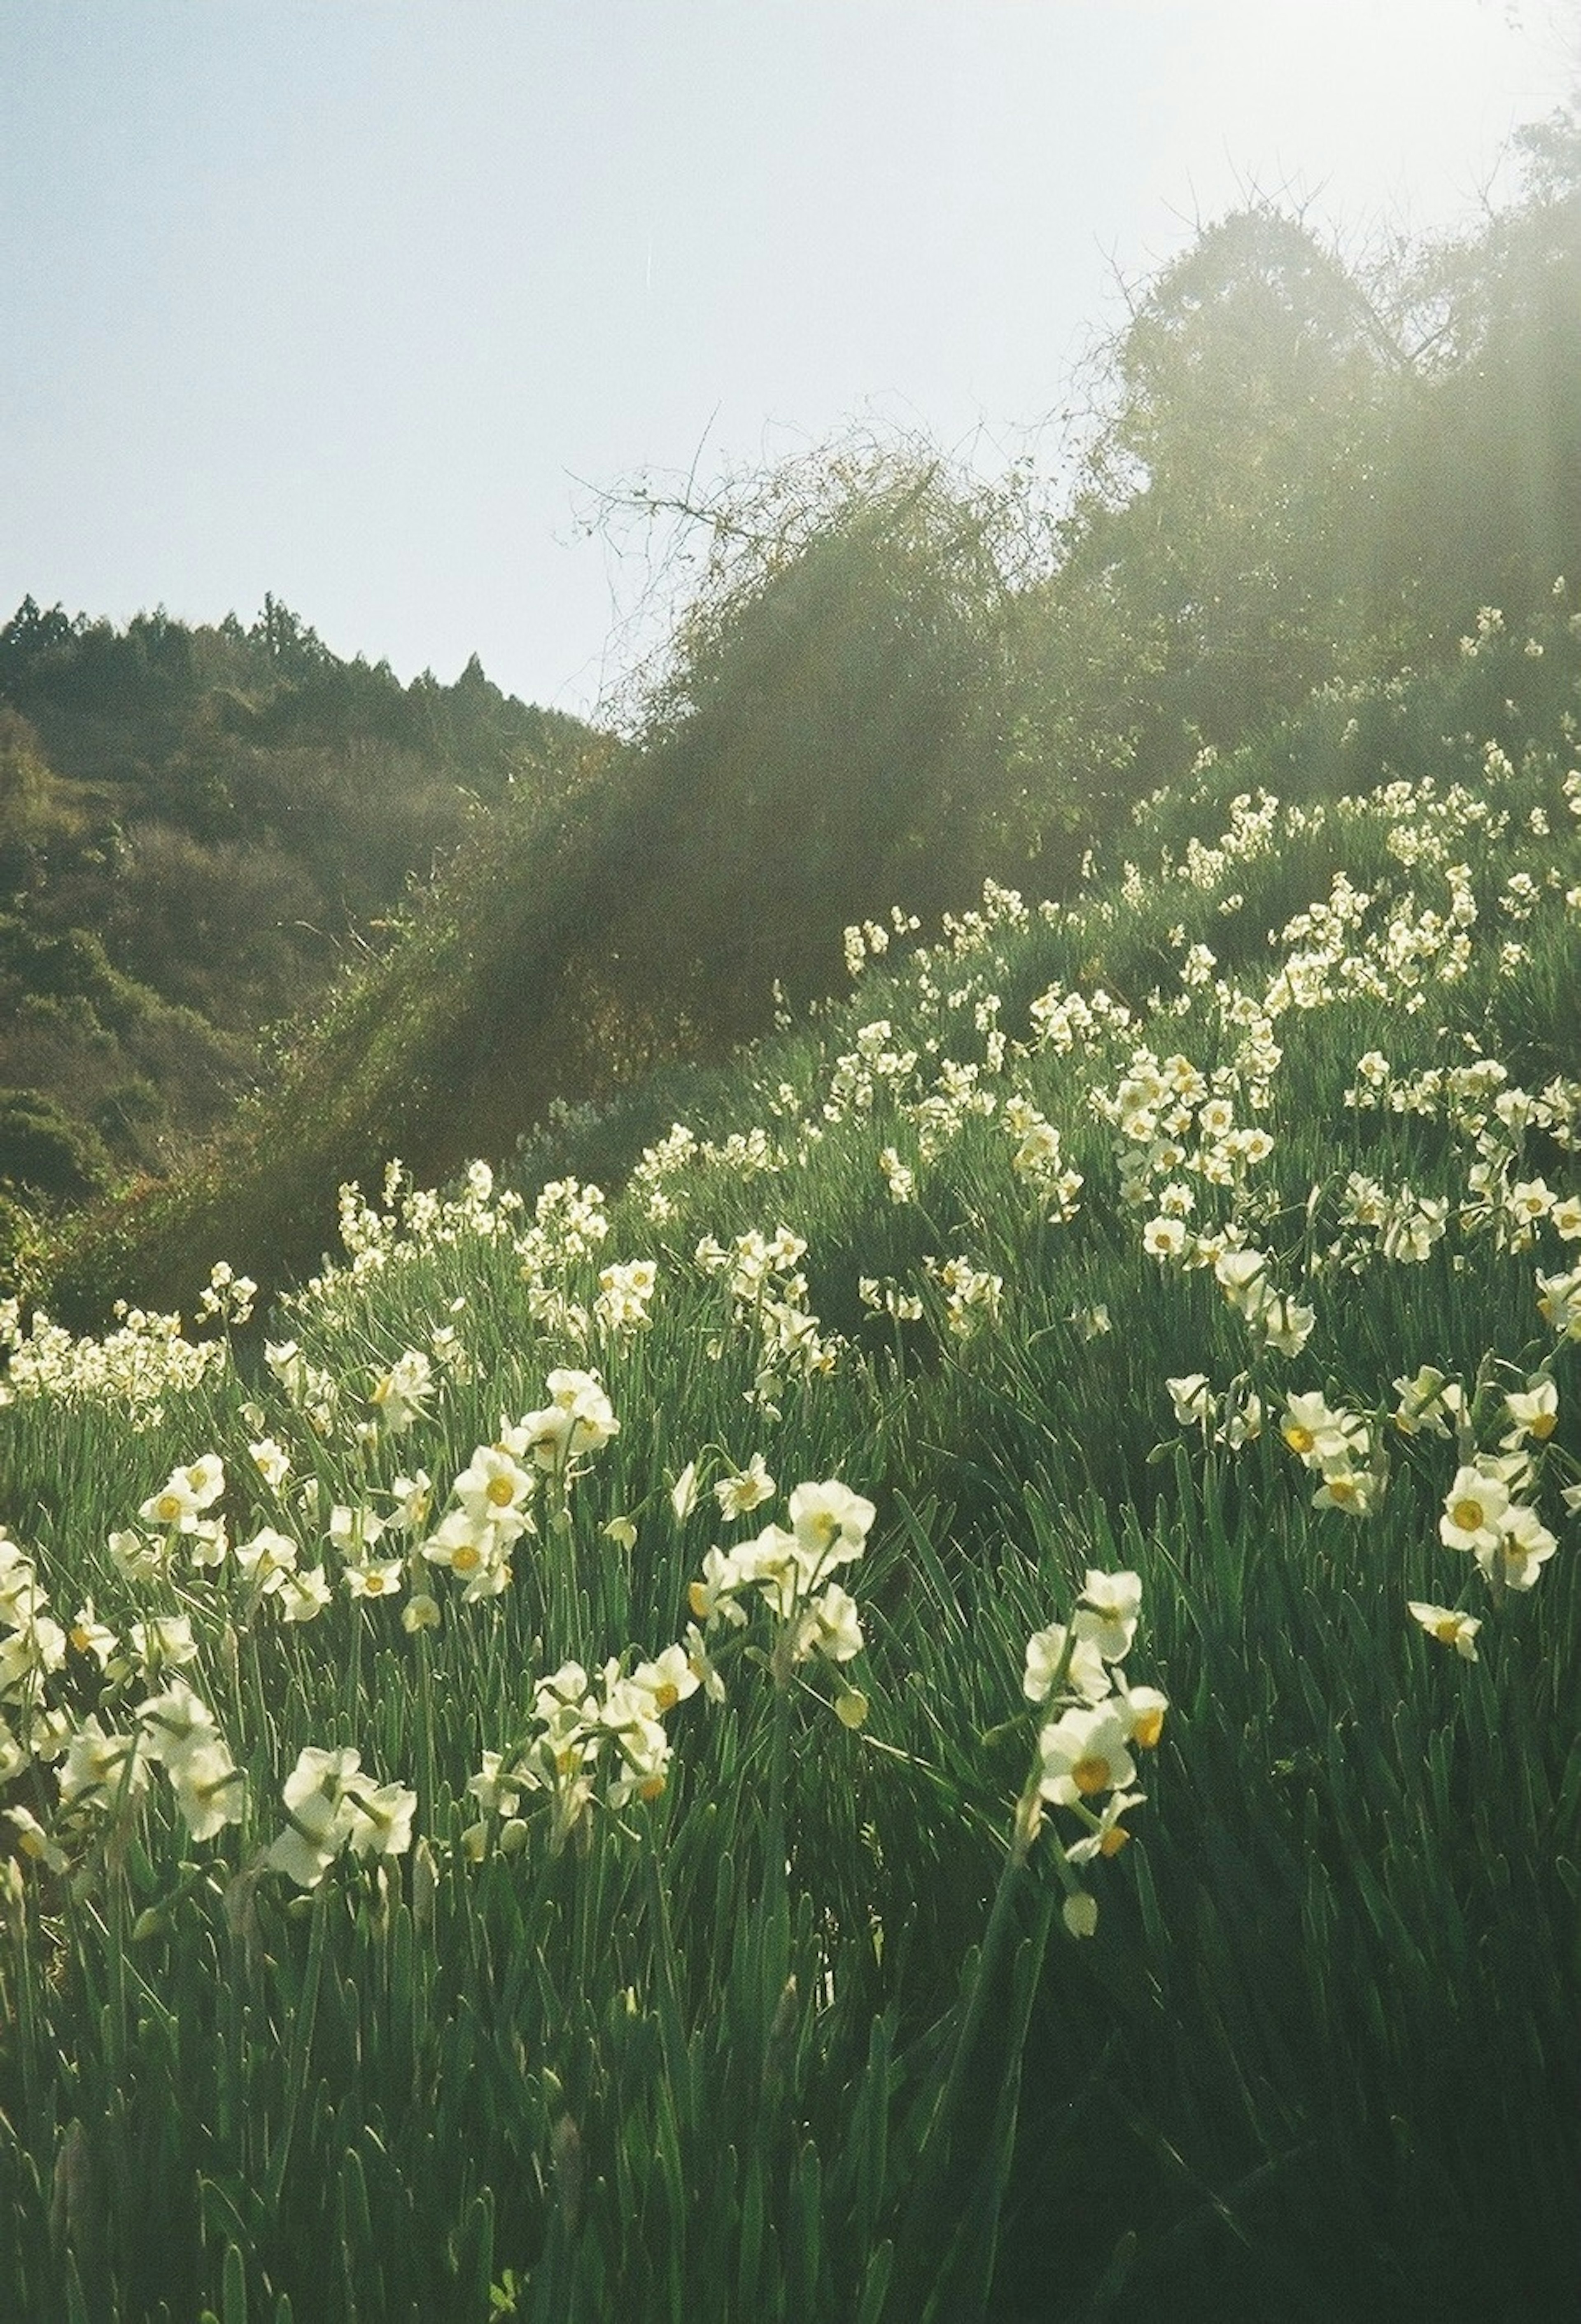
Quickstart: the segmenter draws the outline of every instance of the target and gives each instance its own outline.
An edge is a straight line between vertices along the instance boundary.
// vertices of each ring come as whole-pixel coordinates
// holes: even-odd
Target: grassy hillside
[[[480,1166],[437,1195],[400,1176],[342,1195],[343,1254],[259,1323],[223,1267],[190,1335],[144,1312],[90,1342],[14,1316],[0,1443],[4,1945],[0,1960],[0,2312],[49,2318],[848,2318],[1278,2317],[1558,2318],[1574,2295],[1576,1903],[1581,1886],[1576,1349],[1581,1335],[1581,630],[1562,590],[1529,620],[1484,613],[1446,665],[1383,685],[1334,687],[1144,804],[1075,896],[1043,905],[997,887],[935,934],[875,920],[850,940],[856,990],[695,1084],[685,1120],[665,1119],[678,1077],[544,1139],[516,1185]]]
[[[18,813],[60,835],[103,779],[104,706],[138,722],[137,823],[65,944],[51,932],[71,889],[49,879],[0,943],[0,974],[32,978],[19,1061],[0,1065],[19,1085],[9,1151],[34,1170],[53,1156],[69,1200],[103,1179],[132,1047],[163,1041],[166,1091],[210,1132],[163,1185],[145,1176],[69,1219],[28,1278],[78,1325],[101,1323],[115,1301],[192,1304],[216,1248],[275,1288],[310,1270],[334,1233],[335,1187],[402,1152],[421,1176],[442,1177],[477,1154],[502,1165],[565,1108],[649,1105],[654,1072],[719,1067],[737,1045],[841,983],[843,928],[897,908],[929,920],[967,908],[986,877],[1070,902],[1086,852],[1106,847],[1150,794],[1190,798],[1203,753],[1271,752],[1291,733],[1297,782],[1343,786],[1369,754],[1413,750],[1403,773],[1433,770],[1440,728],[1391,737],[1389,681],[1403,669],[1438,685],[1451,733],[1502,738],[1508,716],[1458,647],[1490,604],[1523,637],[1544,618],[1554,576],[1581,569],[1581,131],[1567,117],[1522,133],[1523,193],[1460,239],[1353,262],[1264,200],[1212,223],[1127,304],[1127,318],[1094,376],[1091,421],[1061,490],[1026,466],[991,489],[919,442],[858,438],[710,489],[645,480],[611,512],[657,533],[652,563],[681,577],[669,645],[638,684],[622,742],[585,750],[469,671],[449,690],[336,661],[278,604],[254,631],[184,632],[152,618],[116,636],[31,612],[0,635],[0,685],[57,772],[37,777],[26,733],[0,726],[0,852],[4,851],[9,731]],[[234,1038],[211,983],[222,958],[247,1023],[301,950],[299,921],[370,909],[365,881],[408,868],[434,814],[461,843],[381,957],[363,954],[266,1057],[243,1107],[215,1043]],[[49,1043],[65,1041],[89,1103],[78,1139],[47,1114]],[[1344,715],[1310,719],[1306,706],[1359,687],[1365,749],[1345,755]],[[146,1022],[129,987],[152,948],[170,971]],[[309,913],[291,883],[311,869],[325,894]],[[1542,715],[1533,666],[1512,699]],[[464,782],[482,803],[456,834]]]

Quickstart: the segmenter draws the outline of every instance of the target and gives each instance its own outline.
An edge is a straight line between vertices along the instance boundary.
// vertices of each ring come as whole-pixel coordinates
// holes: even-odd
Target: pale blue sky
[[[121,621],[160,602],[189,621],[254,615],[267,589],[285,598],[336,649],[453,678],[473,650],[508,690],[584,710],[621,673],[604,546],[575,536],[580,480],[606,486],[638,472],[759,462],[869,415],[919,427],[988,465],[1062,407],[1076,357],[1117,311],[1112,272],[1144,272],[1252,185],[1308,196],[1355,241],[1386,220],[1435,227],[1472,209],[1512,129],[1574,95],[1579,65],[1569,6],[1489,0],[0,0],[0,620],[25,594]]]

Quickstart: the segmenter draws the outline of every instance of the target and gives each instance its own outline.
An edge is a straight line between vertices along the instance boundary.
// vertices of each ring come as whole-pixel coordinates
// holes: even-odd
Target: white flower
[[[1482,1624],[1477,1618],[1434,1604],[1408,1600],[1408,1611],[1427,1633],[1440,1644],[1451,1646],[1463,1659],[1475,1662],[1479,1658],[1475,1641]]]
[[[858,1607],[849,1594],[838,1584],[830,1583],[803,1616],[796,1635],[795,1659],[814,1652],[836,1665],[851,1659],[863,1649],[863,1640]]]
[[[1038,1741],[1042,1758],[1041,1794],[1057,1804],[1071,1805],[1105,1792],[1129,1786],[1136,1772],[1127,1747],[1128,1736],[1121,1711],[1112,1699],[1091,1707],[1069,1710],[1043,1729]]]
[[[859,1556],[876,1514],[875,1505],[832,1479],[816,1483],[805,1482],[795,1487],[789,1499],[788,1514],[797,1544],[810,1562],[808,1579],[813,1580],[828,1566],[849,1562]]]
[[[1446,1499],[1439,1530],[1441,1540],[1448,1546],[1471,1552],[1497,1551],[1510,1497],[1504,1485],[1474,1466],[1460,1467]]]
[[[1142,1583],[1137,1573],[1126,1570],[1113,1574],[1089,1568],[1074,1623],[1078,1637],[1090,1640],[1107,1663],[1124,1659],[1134,1639],[1141,1605]]]
[[[777,1489],[776,1480],[768,1473],[761,1452],[754,1452],[745,1470],[721,1480],[712,1487],[723,1517],[728,1521],[747,1515],[772,1497]]]

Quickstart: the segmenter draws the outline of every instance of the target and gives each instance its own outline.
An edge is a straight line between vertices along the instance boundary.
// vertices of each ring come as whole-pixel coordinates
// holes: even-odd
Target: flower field
[[[1343,695],[1140,810],[1116,856],[1058,905],[997,889],[937,932],[895,915],[848,933],[851,996],[782,1029],[607,1185],[547,1143],[448,1188],[343,1189],[340,1253],[265,1317],[218,1252],[204,1315],[129,1314],[96,1341],[6,1309],[0,1443],[0,2315],[39,2319],[794,2319],[1312,2318],[1558,2318],[1574,2297],[1581,1817],[1581,632],[1562,599],[1530,638],[1485,613],[1452,676]],[[617,1148],[614,1119],[562,1133]]]

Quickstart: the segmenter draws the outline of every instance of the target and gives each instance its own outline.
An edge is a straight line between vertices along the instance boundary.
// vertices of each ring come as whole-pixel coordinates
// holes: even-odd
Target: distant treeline
[[[365,881],[388,835],[384,894],[460,834],[459,781],[485,805],[398,942],[360,963],[197,1167],[82,1224],[54,1268],[54,1289],[83,1310],[117,1291],[179,1297],[198,1258],[225,1253],[257,1271],[310,1264],[328,1237],[337,1180],[375,1175],[393,1152],[432,1178],[476,1153],[504,1157],[556,1100],[602,1102],[654,1066],[719,1056],[769,1023],[777,989],[800,1002],[839,983],[844,927],[899,904],[926,918],[970,900],[988,874],[1057,894],[1152,793],[1182,791],[1201,758],[1275,733],[1322,689],[1366,688],[1405,670],[1451,667],[1485,605],[1523,632],[1581,573],[1581,130],[1567,116],[1522,134],[1523,195],[1461,238],[1350,263],[1301,217],[1260,200],[1210,226],[1129,303],[1128,319],[1094,370],[1073,481],[1056,489],[1031,462],[988,487],[919,442],[858,439],[702,494],[645,483],[612,504],[617,517],[670,531],[683,584],[667,651],[640,689],[622,742],[586,747],[500,697],[474,670],[448,690],[330,660],[280,607],[253,630],[180,633],[203,678],[183,739],[149,755],[151,851],[261,849],[256,908],[146,861],[149,918],[170,960],[203,902],[251,961],[259,1014],[293,997],[279,949],[299,919],[334,934],[379,906]],[[90,758],[97,711],[82,706],[74,760],[42,690],[19,693],[0,659],[0,684],[58,771],[39,796],[68,818],[108,763]],[[163,624],[62,640],[87,670],[125,658],[124,692],[156,733]],[[115,970],[151,981],[125,914],[97,922]],[[224,1022],[216,998],[170,969],[161,993]],[[139,891],[113,859],[98,872],[106,903]],[[505,783],[516,750],[554,772]],[[317,879],[312,905],[288,903],[287,875]],[[324,823],[329,836],[301,853],[290,835]]]
[[[411,888],[456,848],[475,813],[554,783],[590,735],[577,722],[505,696],[473,659],[451,687],[426,675],[403,687],[387,665],[337,659],[290,609],[270,595],[257,622],[191,627],[158,611],[119,628],[26,599],[0,631],[0,1181],[37,1196],[78,1199],[130,1168],[166,1168],[219,1120],[259,1073],[259,1032],[318,996],[349,955],[385,942]]]

